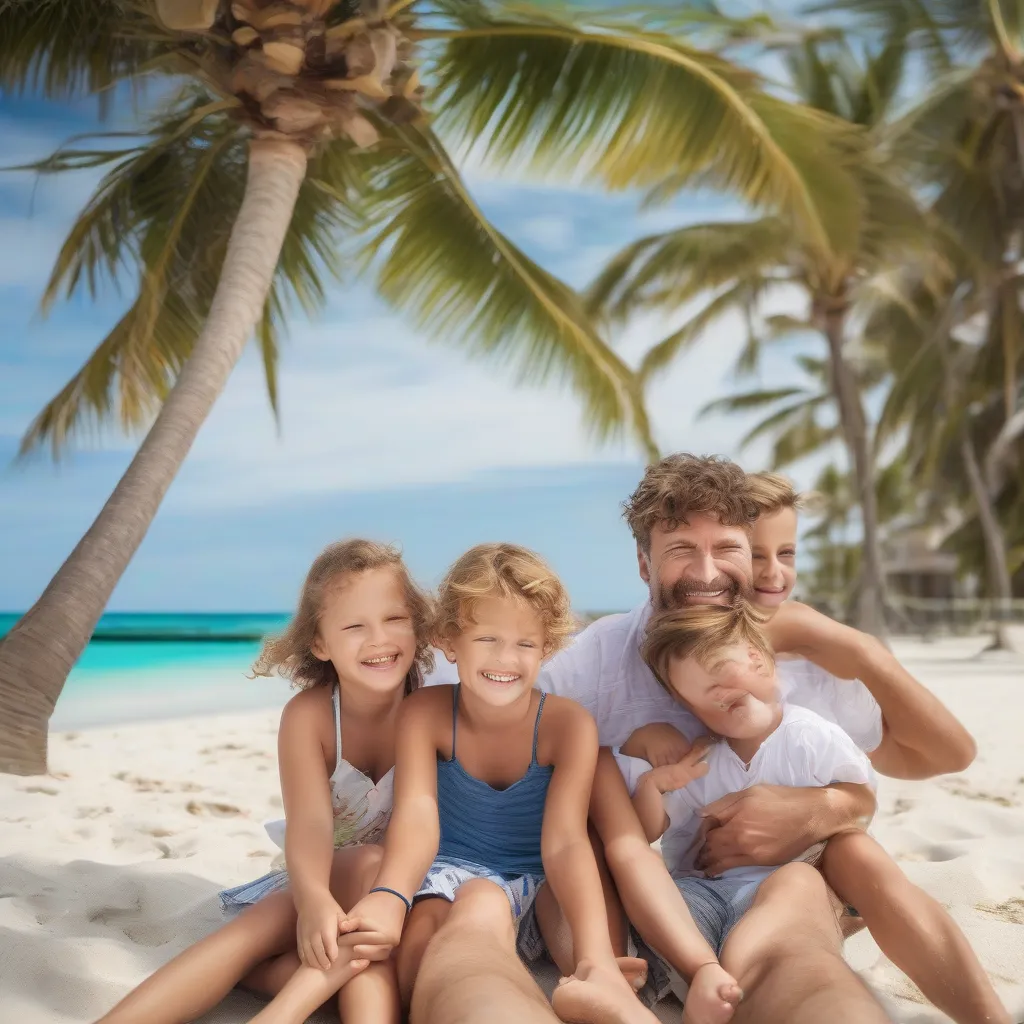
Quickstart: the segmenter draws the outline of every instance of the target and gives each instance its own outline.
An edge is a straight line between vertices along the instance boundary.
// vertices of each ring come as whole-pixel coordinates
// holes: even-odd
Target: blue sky
[[[281,363],[279,429],[270,412],[255,351],[246,352],[110,604],[113,610],[286,610],[292,605],[304,572],[321,545],[342,536],[359,534],[401,542],[414,573],[431,584],[462,549],[482,540],[511,540],[539,549],[563,575],[579,608],[626,608],[642,595],[629,536],[619,510],[643,470],[640,455],[627,443],[599,446],[587,437],[573,396],[559,388],[518,389],[493,365],[467,361],[457,347],[419,334],[361,284],[334,287],[322,316],[292,319]],[[37,304],[61,240],[99,178],[90,171],[42,181],[22,172],[0,175],[0,499],[0,610],[20,610],[32,602],[100,508],[139,441],[112,433],[83,441],[56,467],[43,455],[15,464],[18,440],[36,412],[71,375],[117,319],[124,301],[113,294],[96,303],[78,296],[42,320]],[[708,195],[682,197],[669,208],[642,211],[636,197],[506,178],[472,164],[464,171],[485,212],[536,260],[574,285],[584,285],[616,248],[645,233],[680,223],[741,215],[736,204]],[[651,389],[650,409],[661,448],[737,456],[748,469],[764,468],[765,449],[737,450],[751,419],[695,416],[701,405],[735,386],[728,373],[744,340],[739,320],[723,322]],[[94,105],[57,106],[29,98],[0,98],[0,129],[6,166],[42,156],[74,133],[96,128]],[[612,340],[632,360],[664,335],[673,322],[653,319],[628,325]],[[794,372],[785,350],[768,360],[761,382],[778,385]],[[793,474],[806,483],[816,467],[804,465]],[[780,308],[800,309],[783,295]]]

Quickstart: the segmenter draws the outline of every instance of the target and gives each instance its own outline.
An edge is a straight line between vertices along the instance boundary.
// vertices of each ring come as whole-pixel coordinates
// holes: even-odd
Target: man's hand
[[[340,931],[352,948],[354,957],[375,960],[387,959],[391,952],[399,944],[406,917],[406,907],[395,895],[384,892],[375,892],[367,895],[355,905],[341,926]]]
[[[842,786],[811,788],[759,785],[715,801],[702,811],[707,827],[704,845],[698,856],[697,865],[708,877],[715,877],[732,868],[743,866],[778,866],[794,860],[815,844],[837,833],[864,824],[865,792],[870,798],[870,790],[861,786]]]
[[[634,731],[620,749],[623,754],[647,761],[654,768],[677,764],[690,752],[691,744],[675,727],[666,723],[652,723]]]

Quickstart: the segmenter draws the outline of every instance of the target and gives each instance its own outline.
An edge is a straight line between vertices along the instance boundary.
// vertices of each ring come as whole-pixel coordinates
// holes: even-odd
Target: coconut
[[[279,90],[262,105],[263,115],[273,121],[278,129],[292,135],[303,133],[325,122],[327,117],[320,104],[302,97],[288,90]]]
[[[365,149],[379,141],[379,134],[374,126],[365,118],[358,114],[354,114],[342,120],[342,128],[356,146]]]
[[[156,13],[161,24],[173,31],[197,33],[208,31],[213,25],[217,17],[220,0],[156,0]]]
[[[262,50],[268,67],[286,76],[295,76],[301,71],[305,56],[304,48],[296,43],[289,41],[265,41]]]

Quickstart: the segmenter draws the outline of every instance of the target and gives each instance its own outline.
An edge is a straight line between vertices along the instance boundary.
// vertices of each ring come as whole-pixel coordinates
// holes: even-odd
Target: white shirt
[[[707,755],[708,773],[682,789],[663,794],[663,803],[670,822],[661,840],[661,852],[673,877],[701,874],[695,869],[695,859],[704,839],[705,831],[699,811],[719,798],[762,784],[798,787],[822,787],[835,783],[867,784],[876,790],[877,779],[867,757],[841,728],[803,707],[784,707],[782,721],[773,733],[766,738],[748,766],[735,753],[726,741],[718,741]],[[616,758],[632,795],[641,776],[651,768],[646,761],[617,754]],[[759,881],[772,872],[772,868],[752,866],[729,869],[723,876],[742,880]]]
[[[648,600],[628,613],[604,616],[579,633],[568,647],[554,655],[542,668],[537,686],[547,692],[572,699],[584,706],[597,721],[601,746],[620,747],[637,728],[660,721],[673,725],[691,741],[705,732],[703,725],[664,690],[641,657],[640,648],[652,608]],[[777,670],[783,702],[809,708],[844,730],[865,752],[875,749],[882,740],[882,715],[876,701],[861,682],[840,680],[804,659],[779,659]],[[426,679],[427,684],[457,682],[457,670],[442,657],[437,657],[438,668]]]

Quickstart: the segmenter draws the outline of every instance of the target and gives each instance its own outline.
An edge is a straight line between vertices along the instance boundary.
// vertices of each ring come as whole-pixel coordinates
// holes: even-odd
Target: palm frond
[[[405,148],[381,153],[378,171],[370,177],[374,200],[364,259],[373,260],[379,293],[434,337],[516,367],[520,380],[537,383],[557,378],[569,381],[583,402],[588,424],[600,438],[612,436],[628,425],[649,454],[655,452],[637,378],[593,328],[576,293],[531,260],[487,220],[472,199],[441,144],[429,129],[408,127],[399,131]]]
[[[44,408],[23,437],[22,456],[48,442],[56,457],[77,434],[95,429],[113,417],[126,433],[144,427],[161,403],[191,351],[215,292],[227,245],[244,190],[248,143],[225,110],[194,119],[189,113],[210,106],[208,94],[186,89],[161,109],[127,149],[83,151],[65,147],[36,167],[43,174],[86,162],[113,164],[61,247],[44,299],[44,310],[61,295],[70,296],[82,288],[95,295],[105,284],[133,289],[135,297],[129,309],[69,383]],[[257,334],[272,409],[277,403],[276,370],[283,314],[294,302],[313,313],[325,298],[324,277],[340,273],[337,230],[355,227],[353,149],[338,142],[312,160],[294,214]]]
[[[755,304],[760,293],[761,283],[756,281],[743,281],[723,291],[706,303],[702,309],[679,328],[654,346],[644,355],[638,373],[640,379],[645,385],[658,373],[666,369],[677,356],[700,338],[720,318],[730,312],[746,309]]]
[[[772,405],[789,398],[809,395],[805,388],[798,387],[790,387],[768,390],[759,390],[721,397],[705,404],[698,411],[699,415],[750,411]]]
[[[92,94],[109,99],[106,91],[117,82],[129,79],[152,59],[158,47],[132,30],[152,24],[144,12],[130,0],[89,0],[83,3],[64,0],[0,0],[0,90],[17,94],[25,92],[40,93],[51,99],[67,99]]]
[[[856,183],[846,169],[857,142],[852,128],[809,108],[789,104],[766,92],[754,74],[676,38],[636,26],[612,32],[591,27],[584,16],[555,17],[539,6],[519,4],[514,7],[478,2],[451,6],[454,27],[424,31],[422,37],[446,42],[435,62],[439,123],[447,137],[462,145],[487,139],[487,156],[501,162],[527,160],[536,168],[597,175],[611,188],[652,187],[671,179],[675,189],[712,176],[720,188],[739,193],[757,208],[772,208],[797,221],[812,244],[828,250],[840,225],[848,226],[857,209]]]
[[[587,305],[595,313],[614,321],[621,321],[642,310],[656,308],[674,311],[700,295],[738,281],[766,278],[774,269],[785,266],[792,253],[792,232],[779,217],[768,217],[753,221],[719,222],[688,226],[642,239],[628,246],[615,256],[587,289]]]

